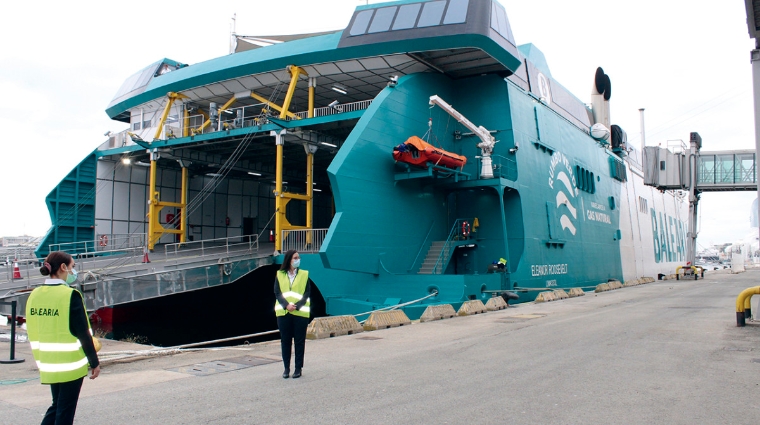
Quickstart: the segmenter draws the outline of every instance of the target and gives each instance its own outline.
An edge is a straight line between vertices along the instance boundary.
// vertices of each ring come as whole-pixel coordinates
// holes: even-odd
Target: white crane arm
[[[490,155],[496,142],[494,138],[487,129],[481,126],[477,126],[470,121],[437,95],[430,96],[429,105],[437,105],[480,138],[482,142],[477,145],[482,149],[484,155]]]

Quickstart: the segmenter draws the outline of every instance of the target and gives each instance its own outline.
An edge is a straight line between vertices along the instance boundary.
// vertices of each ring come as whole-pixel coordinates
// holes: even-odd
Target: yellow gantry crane
[[[187,201],[188,179],[188,170],[184,163],[181,163],[182,168],[181,201],[180,203],[160,201],[160,194],[156,189],[156,175],[157,167],[156,162],[158,154],[155,150],[151,152],[150,171],[149,196],[148,204],[149,208],[148,217],[148,249],[153,250],[155,245],[163,234],[176,234],[180,235],[180,242],[184,244],[187,240]],[[179,224],[179,228],[166,228],[162,226],[159,219],[161,210],[166,207],[172,207],[180,209]],[[166,224],[173,225],[177,222],[177,216]]]
[[[313,158],[318,146],[310,144],[304,144],[307,158],[306,165],[306,194],[298,194],[283,191],[283,161],[284,137],[287,133],[286,129],[280,131],[271,131],[271,135],[275,137],[276,147],[276,176],[274,193],[275,197],[275,250],[282,252],[283,236],[283,231],[294,230],[311,229],[313,225]],[[293,199],[306,201],[306,226],[299,226],[291,224],[286,217],[287,205]],[[307,232],[305,243],[310,245],[312,237],[311,233]]]
[[[275,198],[275,248],[278,252],[282,250],[284,231],[290,230],[311,229],[313,225],[313,157],[317,150],[317,146],[309,144],[304,144],[307,158],[306,169],[306,194],[297,194],[283,191],[283,165],[284,137],[287,131],[283,130],[273,131],[269,134],[275,137],[276,149],[276,177],[274,194]],[[280,111],[280,120],[291,116],[289,109],[297,83],[301,75],[309,78],[308,107],[307,118],[312,118],[314,114],[314,92],[316,85],[316,79],[308,77],[308,73],[298,66],[291,65],[286,68],[291,75],[291,80],[282,107],[276,109]],[[297,226],[290,223],[286,216],[287,205],[293,199],[306,201],[306,226]],[[311,243],[312,235],[307,231],[306,238],[306,244]]]
[[[188,179],[188,170],[184,163],[180,163],[182,168],[181,202],[160,202],[160,194],[156,189],[156,179],[158,154],[154,148],[150,152],[150,170],[148,204],[149,208],[148,215],[147,248],[152,251],[162,235],[167,233],[180,235],[180,242],[184,243],[187,239],[187,201]],[[161,210],[166,207],[172,207],[180,209],[179,228],[164,228],[161,224],[159,219]],[[167,102],[159,122],[158,127],[154,136],[154,140],[158,140],[161,135],[165,123],[174,102],[179,99],[187,99],[187,96],[178,93],[170,92],[167,95]],[[173,225],[177,220],[176,215],[174,220],[168,224]]]
[[[270,132],[276,138],[276,178],[274,194],[276,200],[275,233],[275,249],[279,252],[282,248],[283,230],[311,229],[313,224],[313,158],[318,146],[311,144],[304,144],[307,157],[306,169],[307,183],[306,194],[298,194],[283,191],[283,151],[285,130]],[[157,161],[160,155],[154,148],[150,153],[150,178],[148,202],[149,207],[148,218],[148,235],[147,246],[149,250],[153,250],[155,245],[163,234],[179,234],[182,244],[187,241],[187,205],[188,169],[181,161],[182,176],[181,203],[160,201],[160,194],[156,189]],[[261,102],[265,105],[279,112],[279,119],[301,119],[289,110],[297,84],[301,76],[308,78],[308,118],[314,118],[314,101],[316,78],[311,78],[305,70],[295,65],[291,65],[286,68],[291,77],[286,95],[282,105],[278,105],[252,91],[236,94],[218,109],[222,111],[227,110],[240,96],[249,96]],[[297,226],[290,223],[286,217],[287,204],[293,199],[306,201],[306,226]],[[160,212],[165,206],[180,209],[179,228],[164,228],[160,222]],[[159,140],[171,108],[176,100],[188,98],[180,93],[170,92],[156,132],[153,140]],[[200,127],[189,129],[189,114],[185,110],[183,118],[183,137],[192,136],[203,132],[212,122],[212,117],[204,113],[205,120]],[[312,235],[307,233],[306,238],[307,244],[311,242]]]

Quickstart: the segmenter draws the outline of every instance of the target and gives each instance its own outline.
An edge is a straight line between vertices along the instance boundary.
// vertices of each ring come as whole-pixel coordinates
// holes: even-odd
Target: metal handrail
[[[6,272],[5,280],[0,280],[0,283],[14,282],[19,283],[25,282],[25,288],[31,288],[31,279],[41,277],[41,275],[30,276],[30,265],[35,264],[35,266],[40,265],[45,260],[36,258],[19,258],[13,260],[5,266]],[[26,266],[24,271],[20,271],[21,275],[21,278],[14,279],[13,276],[14,264],[24,265]]]
[[[433,220],[430,226],[426,236],[422,243],[414,260],[412,264],[408,270],[409,273],[413,270],[414,270],[420,255],[425,247],[427,247],[427,242],[429,238],[431,232],[435,223],[435,220]]]
[[[132,261],[136,262],[142,260],[143,249],[142,245],[137,247],[130,247],[97,252],[97,255],[91,255],[94,253],[80,254],[75,254],[71,255],[77,259],[77,268],[81,271],[94,270],[97,266],[97,261],[108,261],[111,263],[117,261],[122,264],[128,264]],[[111,260],[113,259],[103,260],[107,256],[113,256],[120,255],[123,254],[127,254],[127,256],[119,259],[120,260]],[[91,264],[88,267],[87,264]]]
[[[445,243],[432,270],[432,274],[441,274],[438,271],[439,263],[442,267],[444,265],[442,262],[444,253],[450,248],[453,237],[457,234],[457,230],[463,222],[467,221],[467,219],[456,219],[452,227]]]
[[[501,177],[505,178],[509,180],[516,181],[517,177],[517,170],[516,161],[512,158],[507,157],[500,155],[491,155],[492,161],[493,171],[494,177]]]
[[[176,265],[181,258],[186,258],[190,257],[203,259],[212,257],[229,256],[230,253],[237,254],[258,252],[259,246],[259,239],[257,234],[252,235],[232,236],[223,238],[219,238],[196,241],[174,243],[164,245],[165,257],[168,263],[171,254]],[[239,247],[241,246],[247,247],[242,250],[230,250],[231,247]],[[238,243],[231,243],[231,239],[238,239],[242,241]],[[224,247],[224,252],[219,253],[218,249]],[[207,255],[206,251],[215,249]],[[180,257],[179,252],[185,254]],[[201,255],[197,255],[199,251]]]
[[[192,258],[193,261],[215,258],[246,255],[259,252],[259,236],[255,234],[181,243],[164,244],[166,264],[173,260],[175,266],[179,264],[180,260]],[[146,262],[144,246],[125,248],[106,251],[91,252],[86,255],[74,253],[72,256],[77,258],[77,268],[82,275],[88,271],[98,272],[109,269],[111,274],[115,269],[123,267],[131,263],[137,263]],[[41,283],[42,276],[34,272],[32,265],[38,266],[45,260],[36,258],[29,259],[18,259],[17,262],[21,264],[27,263],[25,270],[20,270],[22,276],[17,279],[13,279],[13,263],[6,267],[6,277],[0,279],[0,283],[19,283],[12,288],[5,287],[5,289],[31,288],[33,281]],[[117,254],[127,254],[119,258]],[[104,257],[107,255],[113,255],[113,257]]]
[[[365,100],[332,106],[319,107],[314,109],[314,117],[321,117],[367,109],[371,104],[374,99],[368,99],[370,100]],[[299,118],[304,119],[308,117],[308,111],[303,111],[294,113],[295,116]]]
[[[121,251],[127,249],[141,247],[145,245],[146,233],[137,233],[135,234],[99,234],[95,240],[80,241],[65,243],[55,243],[48,246],[49,252],[58,251],[63,251],[73,255],[77,254],[81,256],[89,254],[96,254],[101,255],[107,252]]]
[[[317,252],[320,250],[326,236],[328,230],[326,227],[321,229],[306,229],[284,230],[282,232],[282,251],[295,250],[299,252]]]
[[[229,108],[225,110],[232,113],[233,118],[222,119],[228,115],[220,111],[216,127],[207,126],[201,133],[212,132],[249,127],[266,124],[269,120],[259,112],[255,112],[254,108],[266,107],[265,103],[260,103],[236,108]],[[186,117],[180,116],[178,120],[170,123],[164,123],[160,137],[162,139],[183,137],[186,130],[190,134],[198,129],[209,119],[202,115],[193,115]],[[365,100],[332,106],[327,106],[314,109],[314,117],[320,117],[368,109],[374,99]],[[159,116],[154,116],[150,121],[150,127],[142,128],[140,131],[150,128],[155,128],[158,124]],[[308,110],[292,113],[298,119],[304,119],[308,117]],[[186,128],[185,120],[189,121]],[[238,118],[238,111],[242,112]],[[291,120],[295,118],[287,118]]]

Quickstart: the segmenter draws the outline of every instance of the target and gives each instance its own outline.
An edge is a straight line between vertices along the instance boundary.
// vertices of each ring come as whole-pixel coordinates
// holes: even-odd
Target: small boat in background
[[[393,148],[393,156],[394,160],[421,167],[426,167],[429,162],[438,166],[444,166],[450,168],[461,168],[466,164],[467,160],[465,156],[458,155],[433,146],[416,136],[412,136],[405,142]]]

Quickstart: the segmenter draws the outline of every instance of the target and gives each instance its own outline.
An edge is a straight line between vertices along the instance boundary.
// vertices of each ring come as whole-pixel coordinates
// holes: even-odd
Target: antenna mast
[[[231,54],[235,53],[236,43],[237,45],[236,32],[236,13],[233,13],[231,28],[229,46],[229,54]]]

